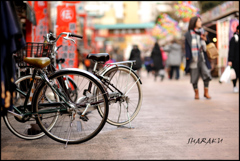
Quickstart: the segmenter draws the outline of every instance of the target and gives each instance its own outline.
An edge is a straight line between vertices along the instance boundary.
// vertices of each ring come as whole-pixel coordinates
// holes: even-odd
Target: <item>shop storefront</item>
[[[151,30],[154,26],[156,24],[152,23],[144,23],[140,24],[124,24],[104,25],[94,25],[95,31],[95,36],[97,52],[110,52],[114,48],[118,48],[118,50],[123,57],[124,59],[128,59],[133,43],[134,44],[138,45],[140,49],[144,50],[151,46],[154,42],[151,38]],[[152,40],[152,44],[150,43]]]
[[[228,52],[229,46],[229,42],[233,34],[236,30],[236,27],[239,23],[239,1],[228,1],[224,3],[201,15],[204,29],[209,32],[209,35],[210,41],[214,42],[217,47],[219,52],[219,56],[217,60],[212,61],[212,75],[215,76],[220,76],[222,73],[227,64]],[[214,37],[215,39],[217,41],[214,41]]]

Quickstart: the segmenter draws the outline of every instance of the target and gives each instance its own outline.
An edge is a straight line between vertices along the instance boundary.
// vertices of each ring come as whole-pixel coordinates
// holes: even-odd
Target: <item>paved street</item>
[[[148,76],[146,72],[141,73],[143,96],[143,101],[141,111],[132,123],[133,128],[122,127],[118,128],[112,125],[106,124],[102,131],[94,138],[89,141],[82,144],[74,145],[68,145],[67,149],[63,149],[65,145],[52,140],[46,136],[40,139],[31,141],[22,140],[11,133],[7,128],[1,118],[1,159],[4,160],[43,160],[47,159],[52,160],[92,160],[96,159],[98,160],[139,159],[137,160],[146,159],[239,159],[239,94],[232,92],[232,84],[220,84],[216,77],[210,82],[209,91],[211,97],[212,95],[212,100],[206,100],[203,96],[203,83],[201,79],[199,80],[200,100],[194,100],[194,93],[191,85],[189,76],[182,76],[179,81],[164,79],[161,83],[160,78],[155,82],[152,75]]]

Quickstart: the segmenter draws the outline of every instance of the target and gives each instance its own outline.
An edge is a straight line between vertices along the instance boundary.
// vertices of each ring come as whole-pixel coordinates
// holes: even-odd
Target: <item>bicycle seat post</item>
[[[93,61],[95,62],[93,70],[94,75],[96,72],[97,67],[98,63],[97,61]]]

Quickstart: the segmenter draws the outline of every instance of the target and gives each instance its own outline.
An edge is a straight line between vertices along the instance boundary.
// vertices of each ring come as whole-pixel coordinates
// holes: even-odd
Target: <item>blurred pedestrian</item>
[[[149,73],[152,71],[152,67],[153,61],[151,57],[150,58],[151,54],[151,48],[149,48],[145,50],[144,57],[144,65],[147,71],[149,77]]]
[[[153,61],[153,69],[155,78],[153,79],[156,81],[158,74],[159,76],[159,71],[163,69],[164,69],[162,58],[162,55],[159,44],[157,43],[159,42],[155,42],[153,49],[151,53],[151,57]],[[165,75],[161,75],[161,80],[163,80],[164,76]]]
[[[170,68],[169,79],[172,79],[174,71],[175,71],[175,79],[178,80],[179,78],[179,74],[180,76],[179,72],[181,63],[182,54],[182,50],[181,45],[177,43],[176,39],[175,38],[172,42],[172,43],[169,47],[168,55],[168,59],[167,61],[168,65]]]
[[[236,87],[237,79],[239,79],[239,24],[236,29],[236,31],[233,36],[230,40],[229,46],[228,59],[228,65],[232,67],[235,70],[236,74],[236,79],[232,80],[233,84],[233,91],[237,93],[238,92],[238,88]]]
[[[206,43],[204,39],[205,38],[206,38],[200,31],[202,24],[201,18],[197,16],[191,18],[189,23],[188,30],[185,35],[185,43],[186,61],[185,72],[188,73],[190,72],[191,82],[192,83],[195,94],[195,99],[199,99],[199,95],[198,84],[199,77],[200,75],[204,83],[204,95],[207,99],[211,98],[208,92],[209,82],[212,78],[210,73],[211,65],[207,57],[206,50]]]
[[[133,70],[137,70],[137,74],[140,75],[140,71],[142,66],[141,53],[141,52],[138,47],[137,45],[133,45],[133,49],[131,51],[130,55],[129,60],[136,60],[136,62],[137,63],[133,64],[132,68]]]
[[[146,57],[148,56],[144,57],[144,64],[148,74],[149,76],[149,74],[152,70],[152,66],[151,66],[153,63],[153,59],[152,61],[151,57]]]

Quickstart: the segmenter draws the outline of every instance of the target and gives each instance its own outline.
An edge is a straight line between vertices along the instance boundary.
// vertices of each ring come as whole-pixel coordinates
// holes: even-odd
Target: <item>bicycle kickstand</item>
[[[70,125],[69,132],[68,131],[68,136],[65,147],[63,148],[66,149],[67,147],[67,145],[70,137],[72,125],[73,125],[73,121],[75,118],[75,114],[77,113],[72,114],[74,113],[72,113]]]
[[[130,128],[131,130],[132,128],[131,123],[128,110],[128,102],[127,104],[127,108],[126,106],[127,110],[127,114],[129,122]]]
[[[130,127],[128,128],[132,129],[131,123],[128,110],[128,104],[126,108],[127,110],[127,115]],[[120,118],[121,113],[121,109],[122,109],[121,107],[121,103],[119,103],[120,107],[120,110],[118,118],[118,123]],[[119,126],[120,127],[123,125]]]

